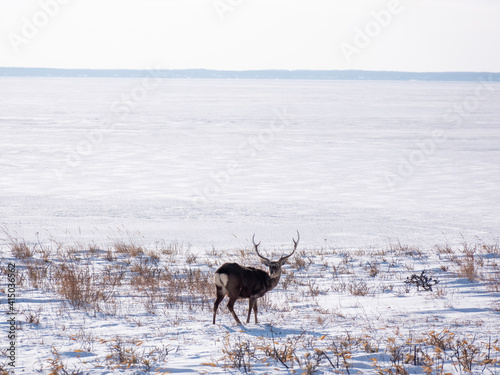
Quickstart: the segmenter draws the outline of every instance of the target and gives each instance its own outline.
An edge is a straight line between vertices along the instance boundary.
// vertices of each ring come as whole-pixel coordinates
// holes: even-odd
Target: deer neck
[[[280,279],[281,273],[281,271],[277,276],[271,277],[273,276],[269,275],[269,290],[271,290],[275,288],[278,284]]]

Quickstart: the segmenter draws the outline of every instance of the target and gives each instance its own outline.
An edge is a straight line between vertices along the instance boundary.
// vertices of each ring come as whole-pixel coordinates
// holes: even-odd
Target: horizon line
[[[452,80],[467,81],[481,79],[486,75],[490,81],[500,81],[500,72],[450,71],[439,72],[435,71],[423,72],[380,70],[347,70],[281,69],[254,69],[238,70],[195,68],[169,69],[158,68],[142,69],[120,68],[58,68],[36,67],[0,67],[0,76],[37,76],[60,77],[109,77],[136,78],[140,75],[149,74],[155,75],[159,78],[211,78],[218,79],[222,78],[231,79],[298,79],[333,80],[371,80]]]

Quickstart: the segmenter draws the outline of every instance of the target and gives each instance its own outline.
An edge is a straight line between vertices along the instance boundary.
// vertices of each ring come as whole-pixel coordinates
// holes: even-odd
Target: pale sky
[[[0,0],[0,67],[111,68],[147,69],[152,67],[168,69],[197,68],[238,70],[253,69],[350,69],[416,71],[481,71],[500,72],[500,1],[494,0],[211,0]]]

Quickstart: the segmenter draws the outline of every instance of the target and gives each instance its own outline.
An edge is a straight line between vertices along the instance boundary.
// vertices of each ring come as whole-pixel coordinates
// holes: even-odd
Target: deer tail
[[[223,273],[215,273],[214,276],[214,281],[215,285],[224,289],[226,288],[228,280],[228,275]]]

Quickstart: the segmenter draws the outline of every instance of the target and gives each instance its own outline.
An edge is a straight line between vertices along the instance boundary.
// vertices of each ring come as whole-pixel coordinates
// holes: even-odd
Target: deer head
[[[298,243],[300,239],[300,235],[297,230],[298,238],[296,242],[292,237],[294,247],[292,251],[289,255],[285,255],[281,257],[278,261],[273,261],[261,255],[258,250],[260,243],[256,244],[254,239],[256,234],[253,235],[252,240],[254,246],[254,250],[261,259],[261,262],[269,268],[269,275],[273,278],[279,277],[281,274],[281,268],[283,264],[285,264],[289,257],[293,255],[297,247]]]

